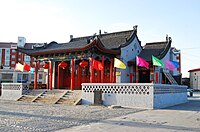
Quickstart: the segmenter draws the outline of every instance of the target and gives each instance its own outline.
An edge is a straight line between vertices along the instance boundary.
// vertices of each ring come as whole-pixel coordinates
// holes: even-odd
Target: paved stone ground
[[[194,96],[189,98],[188,102],[183,104],[178,105],[162,109],[147,110],[119,117],[107,119],[107,120],[100,121],[96,123],[87,124],[87,125],[78,126],[66,129],[60,130],[57,132],[112,132],[200,132],[200,93],[194,93]]]
[[[72,106],[62,105],[56,104],[52,105],[33,103],[27,103],[14,101],[10,101],[0,100],[0,131],[3,132],[33,132],[54,131],[68,128],[76,126],[86,125],[90,123],[93,123],[98,122],[103,120],[135,113],[140,111],[144,111],[141,109],[134,109],[122,108],[112,109],[102,106],[82,106],[84,105],[76,106]]]

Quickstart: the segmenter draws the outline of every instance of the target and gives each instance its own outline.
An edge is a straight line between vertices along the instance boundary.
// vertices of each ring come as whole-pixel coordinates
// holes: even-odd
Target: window
[[[10,60],[5,60],[5,66],[10,66]]]
[[[2,79],[5,79],[3,80],[8,79],[12,79],[13,78],[13,74],[2,74]]]
[[[15,64],[15,61],[12,61],[11,64]]]
[[[24,62],[30,65],[30,61],[26,61]]]
[[[10,54],[10,49],[8,48],[5,49],[6,54]]]
[[[16,58],[15,57],[15,55],[12,55],[12,59]]]
[[[21,52],[19,52],[18,55],[21,55]]]
[[[28,80],[28,74],[24,74],[19,73],[17,77],[17,82],[27,82]],[[23,78],[22,76],[23,75]]]
[[[5,66],[9,66],[10,64],[10,50],[11,49],[7,48],[5,50]]]
[[[31,80],[34,80],[34,74],[31,74]]]
[[[7,60],[10,60],[10,56],[5,56],[6,61]]]
[[[42,74],[39,74],[39,79],[42,79]]]
[[[21,61],[21,58],[18,58],[18,61]]]
[[[1,82],[13,82],[13,74],[2,74],[2,77]]]
[[[30,56],[26,55],[24,55],[24,61],[30,61]]]

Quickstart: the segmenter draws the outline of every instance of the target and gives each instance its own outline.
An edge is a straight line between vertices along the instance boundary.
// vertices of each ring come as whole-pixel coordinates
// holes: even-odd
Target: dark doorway
[[[150,83],[150,70],[139,70],[139,83]]]

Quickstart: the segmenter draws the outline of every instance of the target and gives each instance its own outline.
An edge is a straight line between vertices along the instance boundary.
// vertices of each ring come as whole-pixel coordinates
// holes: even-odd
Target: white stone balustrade
[[[162,84],[144,83],[83,83],[82,86],[82,104],[88,104],[86,105],[94,104],[94,92],[95,90],[103,92],[102,93],[102,101],[103,105],[118,105],[128,107],[135,107],[152,109],[155,108],[162,108],[175,105],[178,104],[187,102],[187,86],[173,85]]]
[[[27,83],[2,83],[1,86],[2,87],[1,90],[1,94],[0,99],[11,100],[15,100],[19,99],[22,95],[23,92],[29,89],[29,84]]]

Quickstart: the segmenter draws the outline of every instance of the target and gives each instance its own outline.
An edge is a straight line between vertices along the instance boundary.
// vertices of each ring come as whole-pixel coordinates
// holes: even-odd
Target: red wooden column
[[[101,81],[101,71],[98,70],[97,73],[97,82],[100,83]]]
[[[51,91],[52,89],[52,61],[50,59],[49,64],[49,87]]]
[[[34,77],[34,89],[37,89],[37,79],[38,67],[38,62],[35,62],[35,66]]]
[[[113,59],[111,59],[110,62],[110,83],[113,83]]]
[[[74,59],[73,57],[71,60],[71,80],[70,89],[73,90],[74,90],[75,84],[75,79],[74,75],[75,67],[74,68],[75,64]]]
[[[114,67],[114,77],[113,82],[116,83],[116,67]]]
[[[60,86],[60,68],[58,63],[58,70],[57,83],[57,87],[59,90]]]
[[[130,73],[130,83],[132,83],[133,75],[133,73]]]
[[[90,83],[93,83],[94,81],[94,70],[93,65],[94,57],[92,57],[90,61]]]
[[[156,72],[156,77],[155,75],[156,79],[155,78],[157,84],[158,82],[159,84],[159,74],[160,73]]]
[[[81,68],[78,64],[77,74],[79,74],[77,76],[78,88],[81,88]]]
[[[150,83],[154,83],[154,66],[152,64],[152,67],[150,69]]]
[[[47,74],[47,89],[49,89],[49,66],[48,67],[47,71],[48,69]],[[49,65],[49,63],[47,64]]]
[[[104,64],[104,56],[102,56],[102,64],[104,68],[102,71],[101,69],[101,83],[105,82],[104,81],[104,69],[105,69]]]

